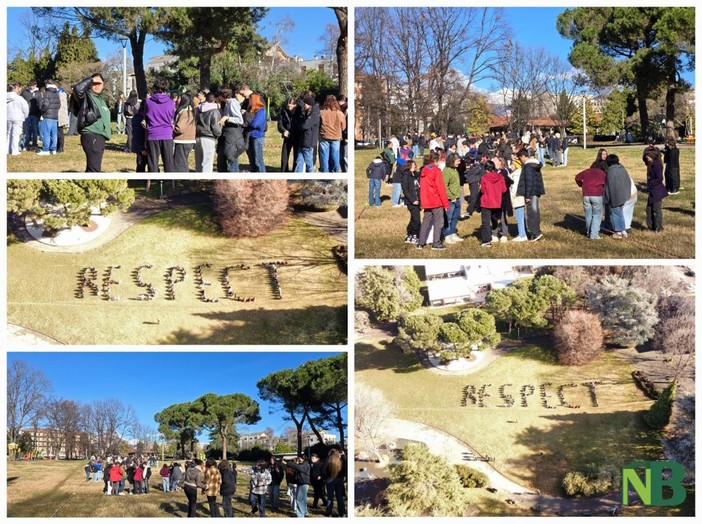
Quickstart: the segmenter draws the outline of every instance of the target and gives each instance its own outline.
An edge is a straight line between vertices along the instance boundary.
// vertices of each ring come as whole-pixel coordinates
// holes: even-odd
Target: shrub
[[[653,429],[663,429],[669,423],[672,413],[673,404],[677,387],[677,383],[673,381],[663,390],[658,398],[646,413],[644,413],[643,418],[647,425]]]
[[[612,474],[608,471],[588,472],[573,471],[566,473],[562,481],[562,487],[566,495],[571,496],[582,496],[589,497],[605,493],[611,490],[614,486],[614,479]]]
[[[263,236],[286,224],[288,216],[288,206],[289,202],[287,180],[215,180],[213,197],[215,211],[224,234],[233,238]]]
[[[650,380],[646,374],[638,370],[631,373],[636,385],[641,389],[646,396],[653,400],[659,399],[660,393],[654,383]]]
[[[402,315],[398,321],[398,335],[395,342],[405,351],[412,351],[417,349],[424,350],[434,350],[439,348],[438,342],[439,332],[444,321],[440,316],[430,313],[419,315]]]
[[[259,460],[264,460],[269,461],[272,454],[270,450],[262,448],[258,446],[254,446],[254,447],[247,449],[242,450],[238,453],[237,458],[239,461],[250,462],[255,462]]]
[[[555,326],[554,333],[555,348],[560,363],[564,365],[581,365],[589,363],[601,355],[603,346],[603,333],[600,321],[597,315],[586,311],[571,310],[565,313],[560,322]]]
[[[478,488],[485,487],[489,481],[488,477],[482,472],[468,466],[461,464],[455,466],[462,484],[466,488]]]
[[[390,485],[386,492],[388,506],[394,516],[406,517],[417,516],[463,516],[466,506],[466,495],[457,471],[442,458],[430,454],[426,445],[419,443],[410,443],[400,452],[400,461],[390,466]]]

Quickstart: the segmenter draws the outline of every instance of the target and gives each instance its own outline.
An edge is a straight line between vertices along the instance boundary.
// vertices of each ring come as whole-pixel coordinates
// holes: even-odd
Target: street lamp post
[[[586,105],[586,98],[583,93],[582,100],[582,108],[583,130],[583,149],[587,149],[587,128]]]
[[[126,47],[128,42],[128,38],[122,38],[121,42],[123,49],[123,93],[126,98],[127,96],[127,58]]]
[[[161,179],[160,184],[160,199],[162,199],[164,198],[163,187],[163,182]]]

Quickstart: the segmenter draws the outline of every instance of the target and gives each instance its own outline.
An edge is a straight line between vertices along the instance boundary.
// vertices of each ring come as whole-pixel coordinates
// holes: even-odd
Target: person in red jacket
[[[603,196],[606,177],[606,173],[602,168],[601,164],[596,161],[590,168],[578,173],[575,177],[575,181],[582,189],[582,195],[585,220],[585,232],[589,239],[600,239],[599,233],[603,212]]]
[[[439,158],[439,154],[433,151],[426,156],[427,162],[420,172],[419,193],[420,206],[424,211],[423,220],[421,224],[419,242],[416,248],[421,249],[426,245],[430,230],[433,226],[433,242],[430,249],[437,250],[446,249],[441,242],[441,234],[444,223],[444,211],[448,211],[449,203],[441,170],[437,165]]]
[[[482,224],[481,231],[481,246],[488,248],[492,246],[492,241],[497,241],[498,229],[498,225],[502,212],[502,200],[503,194],[508,190],[503,176],[498,172],[494,163],[491,159],[485,163],[486,174],[481,178],[481,196],[480,200]]]
[[[119,493],[120,482],[121,482],[123,475],[123,471],[120,462],[116,462],[110,469],[109,475],[112,486],[112,490],[111,495],[117,496]]]

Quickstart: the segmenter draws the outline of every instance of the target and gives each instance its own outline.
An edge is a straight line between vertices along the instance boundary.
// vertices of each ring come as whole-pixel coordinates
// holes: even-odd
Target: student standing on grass
[[[630,178],[626,169],[619,162],[618,155],[612,154],[607,157],[608,170],[605,183],[604,198],[604,202],[610,206],[610,212],[611,228],[614,232],[612,238],[619,239],[627,237],[625,222],[623,212],[623,207],[629,198],[631,193],[631,187]]]
[[[594,163],[590,168],[579,173],[575,177],[575,181],[578,186],[582,188],[582,198],[585,220],[585,233],[588,238],[596,240],[600,238],[599,234],[603,211],[603,198],[606,175],[606,171],[602,170],[599,164]]]
[[[280,488],[282,481],[285,477],[285,473],[280,463],[273,457],[271,457],[269,465],[269,470],[271,474],[271,483],[269,486],[269,491],[268,495],[271,508],[276,510],[279,508]]]
[[[537,241],[543,238],[540,227],[540,199],[545,193],[541,170],[542,166],[537,159],[529,157],[528,152],[524,147],[518,151],[517,155],[522,165],[522,169],[516,194],[524,197],[526,210],[526,224],[527,230],[531,235],[530,241]]]
[[[410,214],[410,220],[406,229],[407,234],[405,239],[405,243],[414,244],[418,244],[421,224],[421,214],[419,198],[419,175],[415,160],[408,160],[403,167],[401,182],[405,204]]]
[[[377,207],[381,206],[381,200],[380,195],[382,183],[386,175],[385,163],[380,156],[377,156],[369,165],[366,170],[366,174],[369,181],[369,206],[373,206]]]
[[[125,102],[124,106],[125,128],[125,132],[127,137],[124,152],[131,152],[131,140],[133,128],[133,118],[139,110],[141,104],[136,89],[129,92],[129,96]]]
[[[160,470],[159,473],[162,479],[162,489],[164,493],[170,491],[170,469],[167,463],[165,463]]]
[[[665,169],[665,187],[670,195],[678,194],[680,189],[680,171],[679,150],[674,139],[669,139],[666,144],[664,153]]]
[[[213,172],[213,168],[216,156],[217,139],[222,135],[222,127],[219,122],[222,118],[216,100],[215,94],[211,92],[206,95],[205,102],[201,103],[195,111],[196,115],[195,171],[198,172],[209,173]]]
[[[502,206],[502,198],[507,189],[503,176],[497,172],[494,161],[490,160],[485,163],[486,173],[481,180],[481,198],[480,202],[482,226],[481,227],[481,247],[488,248],[492,246],[492,242],[498,242],[498,223],[500,219]]]
[[[295,475],[297,488],[296,493],[296,514],[297,518],[303,518],[307,516],[307,498],[310,482],[310,473],[311,469],[310,464],[305,461],[300,457],[295,459],[294,463],[287,462],[286,465],[295,471]]]
[[[123,472],[120,461],[113,464],[109,471],[109,476],[112,488],[111,495],[118,496],[120,491],[120,486],[123,479]]]
[[[319,501],[321,500],[322,507],[326,507],[327,501],[323,471],[323,463],[317,454],[312,454],[310,458],[311,462],[310,479],[313,490],[313,499],[312,508],[316,509]]]
[[[175,113],[175,123],[173,133],[174,149],[173,164],[175,172],[184,173],[189,172],[188,158],[190,153],[194,147],[196,142],[196,128],[195,113],[191,101],[191,94],[185,93],[180,96],[180,101]]]
[[[444,210],[448,211],[450,206],[441,172],[436,164],[439,159],[439,154],[432,150],[425,158],[428,163],[420,170],[420,205],[424,212],[423,220],[420,229],[420,238],[416,248],[423,249],[427,242],[430,230],[433,226],[433,242],[430,249],[437,250],[442,250],[446,247],[440,242],[444,219]]]
[[[294,150],[297,142],[297,138],[293,133],[293,124],[296,117],[295,112],[297,108],[296,100],[290,97],[282,108],[279,117],[277,125],[278,130],[282,137],[281,154],[281,172],[290,172],[290,156],[293,152],[293,162],[296,156]]]
[[[463,241],[457,234],[457,226],[461,211],[461,205],[460,194],[461,187],[459,174],[457,169],[461,161],[460,157],[455,153],[450,153],[446,160],[446,165],[442,171],[442,175],[449,203],[449,207],[446,217],[446,226],[442,232],[444,238],[444,242],[450,244]]]
[[[518,235],[511,240],[514,242],[521,242],[529,240],[526,233],[525,216],[525,200],[523,196],[517,195],[517,189],[519,185],[519,181],[521,176],[521,163],[515,154],[513,154],[513,158],[512,165],[514,169],[510,175],[512,182],[509,188],[509,192],[516,222],[518,230]]]
[[[205,493],[207,497],[211,517],[220,517],[219,509],[217,503],[217,497],[220,493],[220,488],[222,484],[222,477],[220,471],[218,470],[216,461],[212,458],[208,458],[205,465],[205,469],[204,480],[207,486]]]
[[[249,171],[256,173],[266,173],[264,157],[265,134],[267,129],[267,120],[266,111],[262,97],[255,92],[250,94],[246,111],[242,111],[246,125],[245,132],[248,138],[248,157],[250,161]]]
[[[299,173],[307,172],[314,173],[314,151],[317,146],[320,122],[320,111],[319,106],[316,102],[314,96],[311,92],[305,92],[298,102],[299,107],[296,113],[297,117],[295,123],[295,133],[298,138],[298,148],[294,166],[294,172]]]
[[[271,475],[267,468],[265,460],[259,460],[254,467],[246,470],[251,476],[250,483],[250,488],[249,499],[251,506],[251,514],[254,515],[258,512],[260,517],[265,517],[266,496],[268,491],[268,487],[272,480]]]
[[[647,227],[654,232],[659,232],[663,231],[662,202],[663,198],[667,197],[668,193],[663,183],[663,169],[660,152],[658,151],[652,151],[647,153],[645,157],[647,166],[647,186],[648,196],[646,214]]]
[[[20,147],[20,140],[24,123],[29,115],[29,106],[27,102],[19,93],[21,86],[18,82],[14,84],[8,84],[7,89],[7,134],[8,154],[16,156],[21,154]]]
[[[338,515],[342,518],[346,516],[346,512],[344,500],[345,496],[344,488],[345,466],[341,453],[335,448],[331,449],[323,467],[323,477],[324,475],[327,491],[327,503],[325,513],[326,518],[332,516],[334,499],[336,498]]]
[[[219,462],[218,469],[221,477],[220,494],[222,497],[222,503],[224,515],[226,517],[233,517],[232,498],[235,495],[237,478],[236,465],[232,466],[226,459]]]
[[[80,135],[81,145],[86,156],[86,172],[101,172],[101,167],[106,142],[111,139],[111,118],[110,111],[102,94],[104,87],[104,80],[101,74],[97,73],[85,79],[73,87],[72,94],[72,113],[77,117],[77,128]]]
[[[493,160],[497,171],[504,179],[507,190],[502,195],[502,200],[500,222],[500,236],[499,241],[503,243],[509,241],[509,235],[508,216],[513,216],[514,213],[511,198],[510,189],[513,184],[513,182],[509,175],[509,170],[506,166],[506,161],[497,155]],[[511,147],[508,152],[510,160],[512,156]]]
[[[340,146],[343,132],[346,127],[346,118],[340,107],[339,103],[334,95],[328,95],[323,104],[320,114],[319,164],[321,173],[338,173],[340,170]]]
[[[173,131],[173,121],[175,113],[175,104],[168,94],[170,83],[166,78],[158,78],[153,85],[154,94],[143,102],[145,108],[144,115],[146,125],[149,173],[159,173],[159,157],[163,160],[164,172],[174,172],[173,156],[174,152]]]
[[[188,468],[183,479],[183,486],[188,502],[188,517],[193,518],[197,516],[196,514],[198,489],[207,490],[208,486],[204,480],[204,474],[202,470],[203,461],[199,459],[195,459],[193,464]]]

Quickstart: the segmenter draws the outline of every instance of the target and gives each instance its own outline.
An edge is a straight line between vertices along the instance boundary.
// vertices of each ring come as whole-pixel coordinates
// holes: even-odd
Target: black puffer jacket
[[[21,95],[27,102],[29,106],[29,116],[41,116],[39,104],[41,100],[40,92],[38,89],[32,92],[28,89],[24,89],[21,94]]]
[[[415,202],[419,202],[419,172],[417,171],[413,172],[409,170],[403,170],[402,173],[401,185],[404,198],[406,204],[411,205]]]
[[[531,198],[535,196],[540,196],[546,193],[545,192],[541,170],[542,164],[534,159],[530,159],[523,165],[520,178],[518,184],[517,195],[527,198]]]
[[[220,495],[231,496],[235,494],[237,477],[237,472],[229,468],[223,468],[218,469],[221,475],[222,481],[220,487]]]
[[[281,136],[287,130],[292,136],[293,126],[294,113],[289,111],[286,103],[281,111],[277,124],[277,128]]]
[[[304,111],[304,105],[302,111],[298,110],[298,115],[297,124],[295,127],[296,134],[299,139],[299,147],[306,148],[313,148],[317,146],[319,134],[320,118],[320,109],[317,103],[311,108],[309,115]]]
[[[59,95],[56,86],[50,85],[44,93],[40,101],[40,110],[43,118],[58,120],[58,116],[61,104]]]

